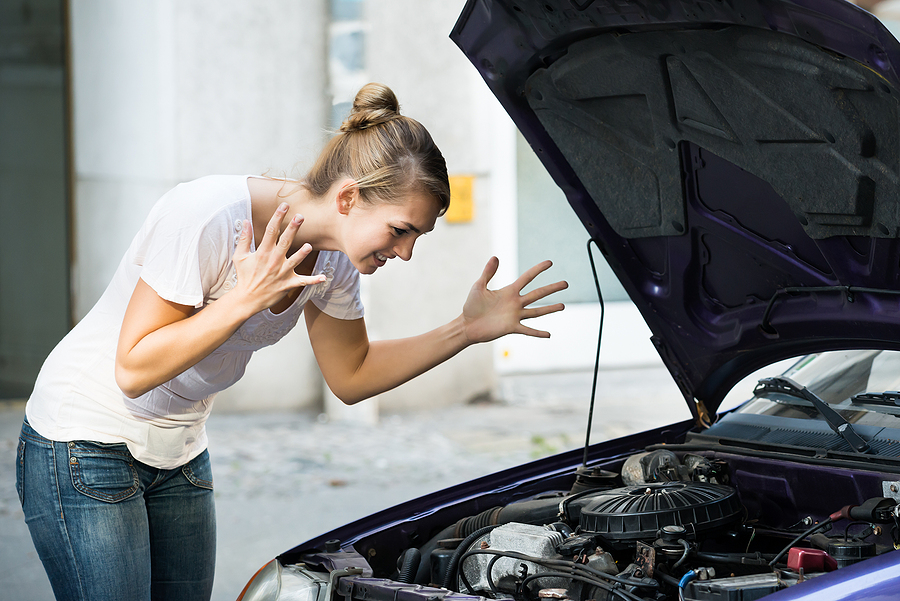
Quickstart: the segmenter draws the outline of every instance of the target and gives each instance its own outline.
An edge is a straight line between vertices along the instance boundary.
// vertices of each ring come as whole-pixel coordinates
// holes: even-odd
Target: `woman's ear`
[[[340,214],[345,215],[349,214],[349,210],[359,202],[359,190],[355,181],[349,179],[340,185],[336,198],[337,209]]]

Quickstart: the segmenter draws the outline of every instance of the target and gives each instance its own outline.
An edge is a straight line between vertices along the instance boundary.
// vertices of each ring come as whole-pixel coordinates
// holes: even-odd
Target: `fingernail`
[[[280,204],[278,208],[279,211],[287,211],[288,207],[288,203],[284,202]]]
[[[292,219],[292,223],[298,224],[302,221],[303,217],[303,216],[299,214],[295,214]]]

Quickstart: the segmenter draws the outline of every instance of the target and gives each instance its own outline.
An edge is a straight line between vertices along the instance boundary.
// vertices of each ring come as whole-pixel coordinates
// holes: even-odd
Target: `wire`
[[[449,589],[453,577],[459,568],[461,561],[461,557],[468,545],[471,545],[476,539],[497,527],[496,525],[490,525],[481,528],[473,532],[463,540],[454,552],[447,567],[447,571],[444,576],[442,584],[443,588]]]
[[[600,250],[599,246],[593,238],[588,240],[586,247],[600,306],[600,320],[595,360],[594,365],[590,404],[587,424],[585,446],[583,456],[583,466],[587,467],[593,416],[595,403],[599,366],[600,355],[605,308],[593,255],[590,248],[592,243]]]
[[[696,552],[695,557],[700,560],[735,565],[767,565],[768,562],[775,554],[764,554],[760,552],[748,553],[722,553]]]
[[[678,595],[680,601],[684,601],[684,588],[692,581],[698,577],[698,572],[695,570],[690,570],[685,573],[679,581],[678,586]]]
[[[588,577],[598,578],[625,585],[643,588],[659,588],[655,581],[649,582],[608,574],[587,565],[581,564],[568,560],[536,557],[512,551],[505,551],[487,548],[489,549],[473,549],[461,555],[459,562],[459,572],[461,579],[465,573],[462,567],[464,561],[472,556],[482,554],[499,556],[524,561],[528,561],[546,567],[569,570],[573,573],[579,573]],[[472,587],[467,584],[471,591]]]
[[[809,528],[793,540],[784,548],[769,562],[768,566],[773,567],[784,554],[788,552],[793,545],[814,532],[832,523],[833,519],[829,517],[817,524],[816,524]]]
[[[661,580],[673,587],[677,588],[679,584],[679,580],[670,575],[664,568],[666,566],[663,564],[659,564],[654,572],[654,576],[658,576]]]
[[[597,489],[593,488],[590,488],[574,494],[567,495],[560,502],[558,515],[559,519],[565,522],[568,520],[568,505],[574,501],[585,496],[597,494]]]
[[[745,553],[749,553],[749,549],[756,535],[756,528],[753,528],[746,547],[745,549]]]
[[[863,524],[868,524],[864,521],[852,521],[847,524],[844,531],[844,541],[847,542],[848,540],[848,536],[849,530],[851,526]],[[854,540],[857,540],[858,534],[854,538]],[[866,531],[864,530],[859,533]]]
[[[673,570],[677,568],[683,564],[687,559],[689,555],[690,551],[690,545],[688,541],[684,539],[679,539],[678,542],[682,544],[684,550],[683,554],[679,560],[672,566]]]
[[[499,555],[496,555],[489,561],[486,572],[486,578],[488,582],[490,589],[494,592],[499,592],[493,580],[492,573],[493,568],[495,564],[503,556]]]
[[[641,601],[641,598],[627,591],[596,579],[584,576],[559,572],[546,572],[539,574],[534,574],[526,577],[522,583],[523,588],[527,586],[531,581],[541,578],[549,577],[564,578],[569,578],[590,584],[629,601]]]

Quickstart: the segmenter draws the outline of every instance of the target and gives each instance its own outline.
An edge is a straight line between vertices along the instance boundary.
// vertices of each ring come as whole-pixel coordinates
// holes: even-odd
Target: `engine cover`
[[[655,538],[658,531],[666,525],[679,525],[698,535],[736,521],[743,511],[735,490],[728,486],[691,482],[667,482],[633,486],[606,491],[597,495],[581,509],[580,524],[582,532],[601,535],[606,540],[618,542],[628,542]]]

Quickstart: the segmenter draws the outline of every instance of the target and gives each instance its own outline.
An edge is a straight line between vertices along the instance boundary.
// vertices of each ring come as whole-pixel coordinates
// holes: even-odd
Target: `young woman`
[[[492,292],[487,287],[499,264],[491,257],[455,320],[421,336],[391,341],[368,341],[359,294],[359,273],[371,274],[391,259],[410,260],[417,238],[431,230],[450,202],[446,162],[423,125],[400,114],[396,98],[388,87],[371,83],[358,92],[349,118],[323,151],[305,180],[289,181],[249,176],[212,176],[179,185],[160,199],[130,246],[108,288],[90,313],[65,337],[46,360],[27,405],[17,458],[17,488],[31,535],[58,599],[86,601],[200,600],[211,595],[215,549],[214,505],[205,426],[214,395],[239,379],[253,351],[279,341],[304,314],[315,357],[329,387],[346,403],[354,403],[395,387],[437,365],[468,346],[515,332],[544,338],[550,335],[524,326],[520,320],[562,310],[561,303],[532,309],[529,305],[567,286],[563,281],[520,295],[523,288],[550,265],[547,261],[528,270],[514,284]]]

